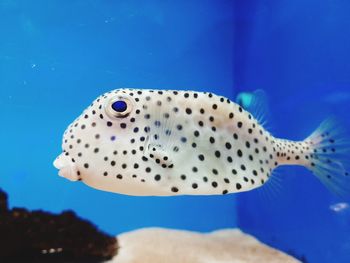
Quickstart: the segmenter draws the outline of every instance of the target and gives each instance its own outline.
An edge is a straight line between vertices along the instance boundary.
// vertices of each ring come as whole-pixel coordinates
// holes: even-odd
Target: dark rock
[[[8,210],[7,194],[0,189],[0,214],[3,213],[7,212]]]
[[[116,238],[101,232],[91,223],[78,217],[73,211],[66,211],[60,214],[55,214],[43,211],[31,211],[21,208],[7,209],[7,195],[0,191],[0,262],[101,262],[111,258],[117,253],[117,242]]]

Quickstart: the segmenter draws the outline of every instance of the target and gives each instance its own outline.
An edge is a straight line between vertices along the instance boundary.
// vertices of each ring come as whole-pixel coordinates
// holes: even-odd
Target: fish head
[[[99,97],[87,108],[83,112],[74,122],[70,124],[64,133],[62,144],[62,154],[59,155],[54,162],[54,166],[59,170],[59,175],[73,181],[82,181],[92,187],[106,191],[127,193],[131,192],[142,193],[139,188],[140,182],[132,173],[138,162],[143,156],[145,142],[147,135],[147,125],[138,118],[141,113],[142,107],[138,106],[139,97],[132,96],[133,94],[122,89],[112,91],[104,94]],[[134,159],[131,169],[130,159]]]

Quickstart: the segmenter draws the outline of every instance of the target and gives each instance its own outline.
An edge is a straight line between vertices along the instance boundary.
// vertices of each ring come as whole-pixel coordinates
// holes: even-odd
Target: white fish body
[[[63,140],[63,153],[55,160],[54,165],[60,170],[59,174],[73,181],[82,181],[95,189],[130,195],[153,195],[157,196],[180,195],[214,195],[248,191],[261,186],[267,182],[272,172],[277,166],[287,164],[303,165],[310,169],[328,186],[339,193],[348,193],[350,188],[348,173],[343,166],[335,166],[325,162],[325,158],[331,159],[333,150],[338,147],[337,139],[338,133],[332,134],[329,130],[334,126],[325,122],[314,134],[304,141],[296,142],[278,139],[265,130],[251,114],[230,100],[207,92],[155,90],[119,89],[106,93],[95,100],[66,130]],[[330,175],[328,170],[333,170],[334,174]],[[326,148],[326,152],[319,151]]]

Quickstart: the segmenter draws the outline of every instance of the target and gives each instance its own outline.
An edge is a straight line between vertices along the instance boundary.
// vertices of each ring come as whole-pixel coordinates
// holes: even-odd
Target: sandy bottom
[[[268,246],[263,244],[253,237],[244,233],[237,229],[231,229],[221,230],[209,233],[204,233],[156,228],[146,228],[122,234],[118,236],[118,241],[120,248],[118,255],[109,263],[210,263],[291,263],[300,262],[290,256]]]

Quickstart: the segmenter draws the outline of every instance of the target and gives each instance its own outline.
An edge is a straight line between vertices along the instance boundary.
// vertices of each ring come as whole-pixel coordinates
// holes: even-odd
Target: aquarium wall
[[[61,141],[64,130],[96,97],[109,90],[124,87],[164,89],[190,89],[216,92],[234,98],[234,79],[233,75],[234,57],[233,7],[231,2],[203,1],[180,1],[176,2],[158,1],[65,1],[58,0],[9,1],[0,0],[0,105],[2,149],[3,160],[0,169],[0,187],[8,192],[10,205],[57,212],[70,208],[82,217],[90,220],[109,233],[115,234],[147,226],[156,226],[205,231],[236,226],[235,196],[181,197],[160,198],[154,197],[132,197],[98,191],[80,183],[73,183],[57,175],[58,171],[51,165],[61,150]]]
[[[2,161],[0,167],[0,187],[8,193],[11,207],[25,207],[29,209],[44,209],[55,213],[71,209],[84,218],[91,220],[101,229],[113,235],[143,227],[154,226],[193,230],[204,232],[224,228],[239,227],[269,244],[299,258],[304,262],[348,262],[350,258],[350,212],[348,203],[332,194],[306,169],[297,167],[284,167],[277,170],[268,184],[259,190],[235,195],[215,196],[134,197],[98,191],[78,182],[73,183],[59,176],[51,163],[61,151],[62,134],[67,126],[98,96],[107,91],[121,87],[208,91],[222,95],[234,100],[239,93],[261,89],[265,91],[269,110],[266,127],[274,136],[296,140],[303,140],[328,116],[335,115],[346,128],[350,126],[348,115],[350,96],[350,33],[350,3],[341,0],[277,1],[209,1],[154,1],[42,0],[25,1],[15,0],[0,0],[0,104]]]
[[[350,94],[350,52],[349,15],[350,3],[345,1],[236,1],[235,22],[235,65],[234,69],[235,87],[244,90],[255,88],[262,88],[268,95],[270,112],[267,126],[276,137],[302,140],[312,133],[323,120],[330,116],[336,116],[343,126],[350,130],[349,112]],[[283,167],[276,170],[271,181],[260,190],[238,195],[238,225],[244,230],[255,235],[262,240],[293,255],[306,262],[350,262],[350,212],[348,203],[329,192],[311,172],[301,167]]]

